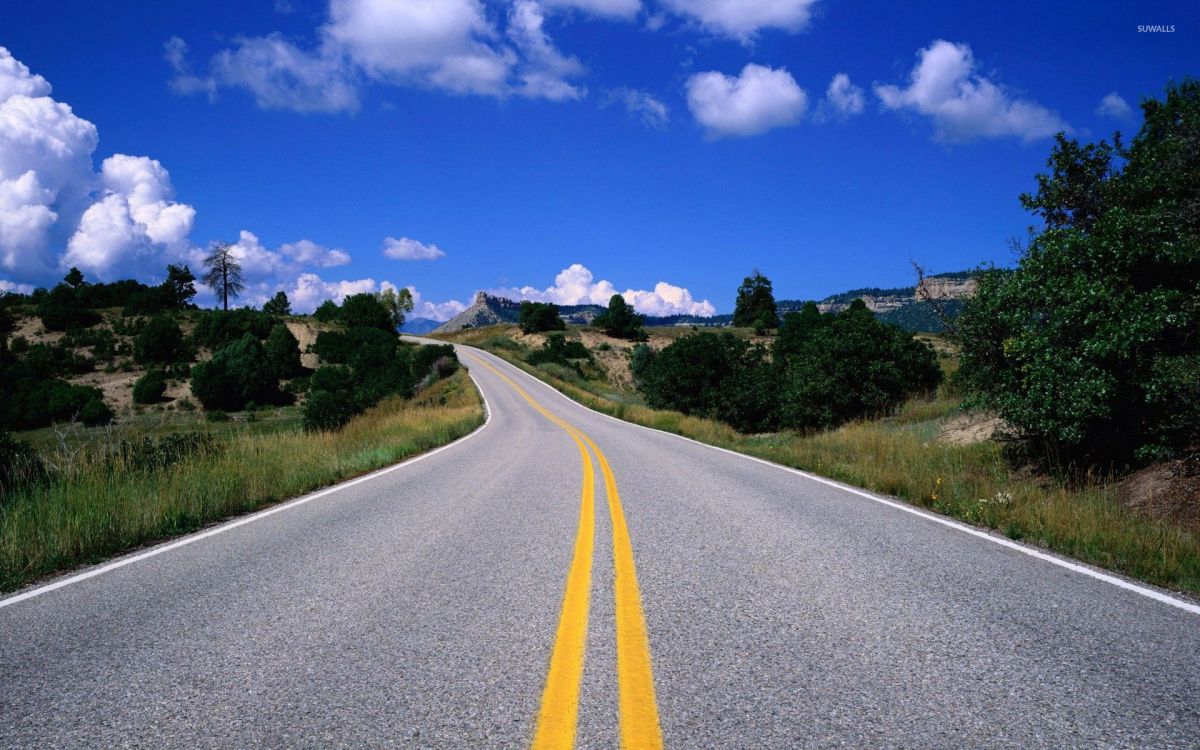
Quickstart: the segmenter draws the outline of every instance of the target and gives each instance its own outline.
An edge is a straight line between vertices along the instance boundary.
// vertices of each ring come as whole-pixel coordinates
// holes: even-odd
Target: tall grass
[[[1009,468],[996,441],[954,446],[937,441],[944,419],[959,412],[961,402],[946,388],[934,398],[912,400],[888,419],[854,422],[833,430],[809,434],[789,432],[744,436],[723,423],[606,398],[597,387],[584,388],[537,367],[531,367],[501,348],[493,352],[540,378],[578,402],[612,416],[894,496],[912,504],[1167,588],[1200,593],[1200,531],[1140,516],[1120,503],[1113,488],[1099,483],[1076,488],[1049,477],[1026,475]]]
[[[386,399],[336,432],[306,433],[297,430],[265,434],[248,430],[225,435],[217,450],[205,451],[162,468],[141,471],[105,460],[85,460],[66,476],[45,485],[17,491],[0,506],[0,591],[16,588],[41,576],[112,555],[177,534],[194,531],[206,523],[254,510],[376,469],[449,442],[474,430],[484,419],[479,395],[463,370],[407,401],[399,398]]]

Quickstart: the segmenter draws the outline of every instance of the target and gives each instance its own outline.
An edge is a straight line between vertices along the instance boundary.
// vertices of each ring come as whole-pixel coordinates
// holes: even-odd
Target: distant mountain
[[[454,317],[433,329],[433,333],[449,333],[468,328],[475,328],[504,323],[515,323],[519,321],[520,304],[512,300],[487,294],[483,292],[478,292],[471,306]]]
[[[426,318],[417,317],[417,318],[406,319],[404,324],[400,327],[399,332],[417,335],[421,335],[431,332],[442,324],[442,322]]]

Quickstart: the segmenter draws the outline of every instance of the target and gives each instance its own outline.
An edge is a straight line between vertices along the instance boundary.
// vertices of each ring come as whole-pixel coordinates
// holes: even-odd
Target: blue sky
[[[71,2],[9,4],[0,14],[0,207],[0,287],[52,284],[73,263],[94,278],[161,278],[166,262],[197,262],[214,239],[238,243],[251,283],[247,303],[284,289],[304,308],[331,296],[393,284],[417,289],[421,314],[446,318],[480,288],[570,304],[627,291],[645,313],[729,311],[740,278],[757,266],[773,280],[779,297],[812,298],[853,287],[911,284],[911,258],[939,272],[1013,260],[1006,243],[1032,223],[1016,201],[1045,163],[1053,131],[1064,128],[1084,139],[1137,130],[1137,101],[1198,70],[1200,7],[1190,2],[966,3],[835,2],[831,0],[267,0],[223,4]]]

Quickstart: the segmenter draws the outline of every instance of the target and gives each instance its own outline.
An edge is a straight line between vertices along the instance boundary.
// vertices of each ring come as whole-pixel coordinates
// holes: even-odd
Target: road
[[[1200,743],[1200,607],[1058,561],[794,472],[624,423],[588,411],[493,356],[460,349],[490,408],[490,420],[480,431],[442,450],[332,491],[301,499],[0,601],[0,748],[529,747],[618,747],[724,748],[1197,747]]]

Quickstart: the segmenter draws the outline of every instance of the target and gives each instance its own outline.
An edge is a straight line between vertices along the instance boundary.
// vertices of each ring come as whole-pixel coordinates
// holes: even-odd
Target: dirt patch
[[[1200,533],[1200,448],[1194,448],[1189,455],[1182,458],[1150,466],[1126,477],[1114,487],[1119,499],[1128,507],[1144,516],[1176,524]]]
[[[64,332],[50,332],[45,329],[40,318],[35,316],[26,316],[18,319],[11,338],[21,336],[28,340],[30,344],[45,343],[55,343],[64,337]]]
[[[301,363],[304,368],[316,369],[320,363],[319,356],[315,353],[307,351],[310,345],[314,345],[319,331],[310,321],[288,320],[286,326],[298,342],[301,355]]]
[[[132,410],[132,389],[135,382],[143,373],[143,371],[124,372],[120,371],[112,373],[97,371],[70,378],[69,383],[97,387],[102,391],[104,400],[117,415],[129,414]]]
[[[940,443],[952,445],[968,445],[985,442],[993,438],[1003,427],[1003,421],[995,415],[984,413],[967,413],[953,417],[945,422],[937,439]]]

